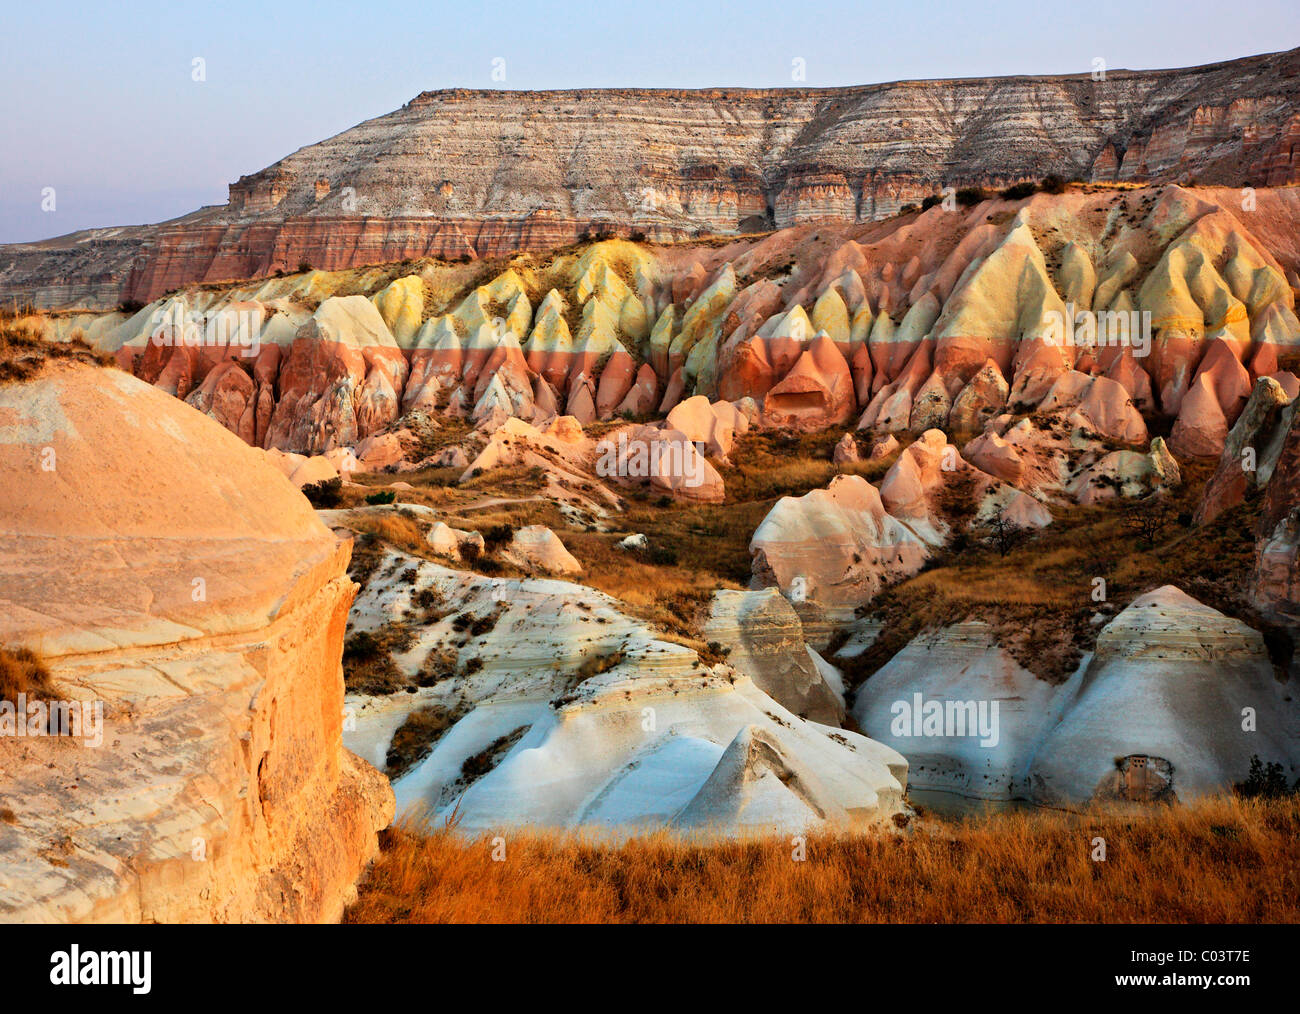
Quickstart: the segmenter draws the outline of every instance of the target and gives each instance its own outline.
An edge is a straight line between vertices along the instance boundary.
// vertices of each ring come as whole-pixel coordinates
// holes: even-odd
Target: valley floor
[[[1300,923],[1300,796],[1277,800],[1207,799],[1195,804],[1135,810],[992,812],[954,822],[923,815],[902,832],[859,836],[811,836],[802,861],[793,858],[799,841],[783,837],[703,845],[658,834],[618,846],[545,835],[510,834],[506,839],[470,839],[444,829],[429,832],[407,821],[384,833],[381,853],[344,920],[353,923],[850,923]]]

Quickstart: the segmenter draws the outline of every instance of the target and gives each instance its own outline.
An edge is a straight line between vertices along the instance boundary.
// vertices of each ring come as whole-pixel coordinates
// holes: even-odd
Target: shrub
[[[18,694],[25,694],[28,699],[46,699],[52,695],[52,684],[48,670],[39,656],[27,648],[9,649],[0,648],[0,699],[16,703]]]
[[[365,502],[370,505],[387,505],[392,504],[395,500],[396,493],[393,491],[378,491],[374,493],[366,495]]]
[[[342,483],[339,477],[331,479],[304,485],[301,491],[315,509],[329,509],[337,507],[341,500],[341,491]]]
[[[490,551],[510,541],[513,531],[509,524],[497,524],[482,532],[486,549]]]
[[[933,207],[942,203],[942,196],[938,194],[933,194],[923,199],[921,206],[921,210],[926,211]]]
[[[298,263],[297,271],[300,273],[307,273],[313,270],[312,264],[308,260],[303,260]]]
[[[651,545],[648,551],[648,561],[652,564],[658,566],[675,566],[678,562],[678,555],[676,551],[670,548]]]
[[[1056,174],[1050,174],[1043,179],[1040,183],[1040,188],[1043,192],[1056,195],[1064,193],[1066,186],[1065,180],[1060,176]]]
[[[1006,199],[1011,200],[1021,200],[1030,197],[1038,190],[1038,185],[1031,181],[1024,181],[1012,185],[1006,188],[1001,191],[1001,196]]]
[[[1247,779],[1243,782],[1237,783],[1234,787],[1238,795],[1248,798],[1280,798],[1288,794],[1288,787],[1282,764],[1275,762],[1263,763],[1258,755],[1252,755]]]
[[[955,196],[958,203],[965,207],[971,207],[989,198],[988,192],[982,187],[975,186],[958,189]]]

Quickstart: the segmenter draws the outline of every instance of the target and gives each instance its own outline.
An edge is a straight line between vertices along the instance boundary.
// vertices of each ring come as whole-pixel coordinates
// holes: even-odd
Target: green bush
[[[365,502],[370,505],[387,505],[392,504],[395,500],[396,493],[393,491],[378,491],[374,493],[366,495]]]
[[[976,186],[960,188],[956,192],[956,201],[964,207],[971,207],[989,198],[988,192],[982,187]]]
[[[1065,180],[1060,176],[1056,174],[1050,174],[1043,179],[1040,184],[1040,189],[1044,192],[1050,194],[1059,194],[1064,193],[1066,186]]]

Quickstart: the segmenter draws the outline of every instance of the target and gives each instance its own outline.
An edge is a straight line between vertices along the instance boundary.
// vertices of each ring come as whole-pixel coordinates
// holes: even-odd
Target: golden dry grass
[[[53,686],[49,672],[43,661],[37,654],[26,648],[8,649],[0,647],[0,699],[16,703],[18,694],[25,694],[29,700],[47,699],[53,694]]]
[[[38,314],[31,314],[18,318],[6,313],[0,315],[0,384],[23,382],[36,377],[50,360],[63,360],[89,363],[100,366],[113,365],[112,357],[95,352],[79,338],[66,342],[48,342],[42,337],[45,326],[44,317]]]
[[[493,862],[491,839],[469,839],[445,830],[427,834],[406,823],[383,833],[382,850],[344,921],[355,923],[512,922],[547,923],[837,923],[844,922],[1243,923],[1300,922],[1300,800],[1264,801],[1231,798],[1142,811],[995,813],[956,823],[915,822],[910,833],[809,837],[805,862],[793,861],[791,840],[785,837],[702,845],[660,834],[618,846],[536,834],[506,834],[504,862]],[[1106,861],[1092,859],[1097,836],[1106,839]]]

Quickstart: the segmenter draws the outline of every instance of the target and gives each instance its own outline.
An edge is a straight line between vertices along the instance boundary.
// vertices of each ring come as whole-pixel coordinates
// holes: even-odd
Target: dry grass
[[[461,713],[452,711],[439,705],[431,704],[415,709],[395,732],[387,752],[385,772],[390,779],[395,779],[424,759],[432,750],[438,739],[461,717]]]
[[[0,648],[0,699],[15,703],[19,694],[25,694],[28,700],[50,699],[54,692],[51,676],[43,661],[37,654],[26,648],[10,649]]]
[[[47,342],[42,338],[43,320],[38,316],[26,316],[19,319],[6,312],[0,316],[0,384],[25,382],[37,376],[50,361],[59,360],[82,362],[102,366],[114,365],[112,357],[97,352],[78,339],[67,342]]]
[[[794,861],[788,837],[704,844],[658,835],[619,846],[537,834],[506,834],[506,861],[494,863],[490,838],[471,839],[443,830],[426,834],[407,822],[383,833],[382,851],[345,918],[352,923],[435,922],[627,923],[726,922],[1258,923],[1300,921],[1300,799],[1262,802],[1227,797],[1142,811],[1047,812],[991,814],[956,823],[914,822],[914,830],[899,834],[809,837],[805,862]],[[1092,859],[1096,837],[1105,838],[1106,860]]]

